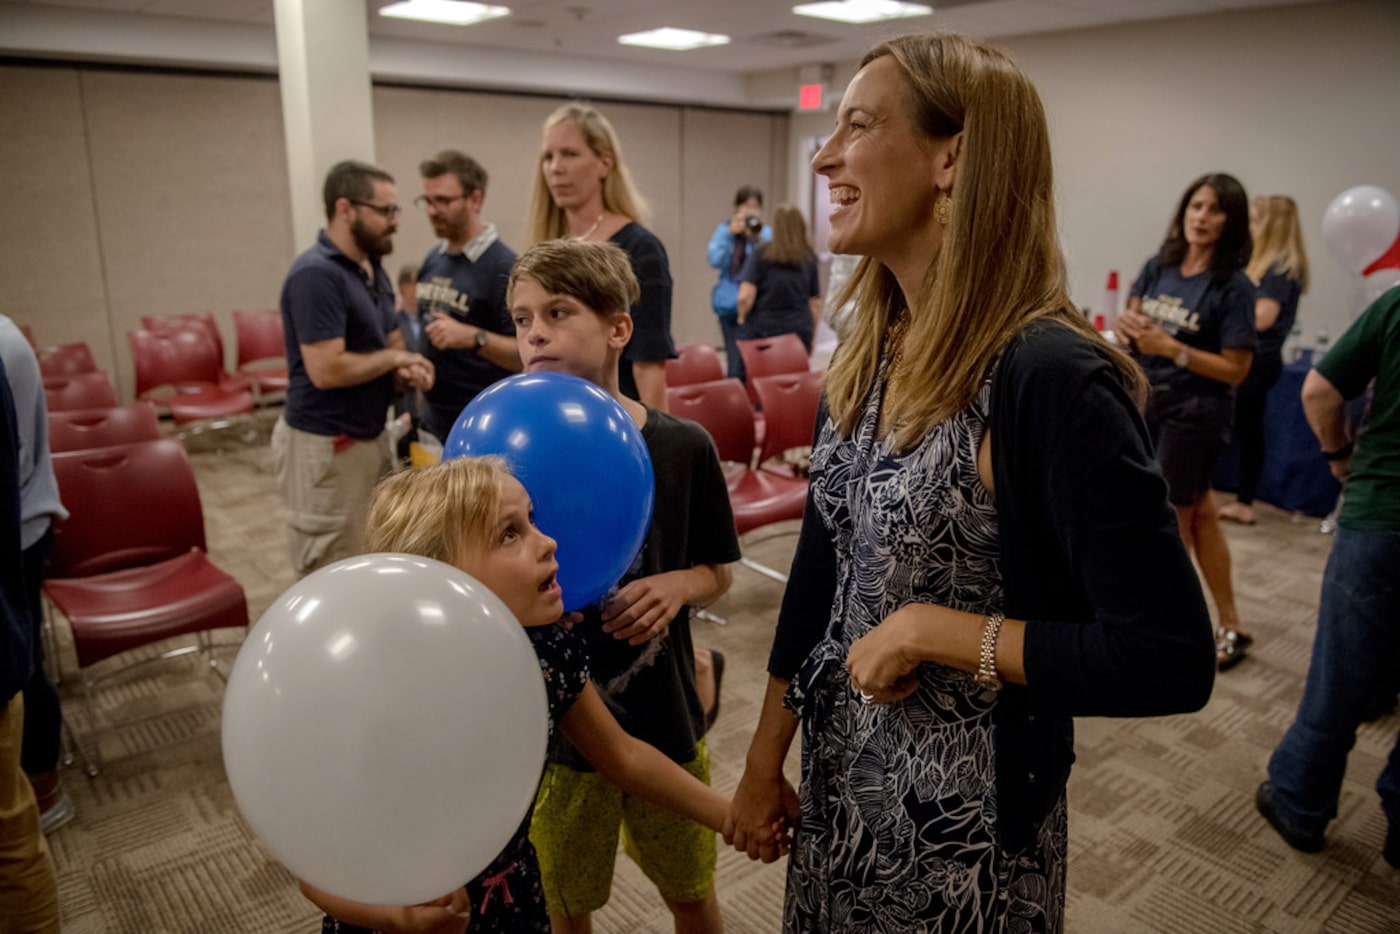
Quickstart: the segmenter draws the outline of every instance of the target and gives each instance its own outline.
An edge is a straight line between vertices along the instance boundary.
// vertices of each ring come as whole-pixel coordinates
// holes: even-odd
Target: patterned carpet
[[[1314,520],[1294,518],[1264,507],[1258,526],[1229,528],[1241,612],[1258,641],[1245,663],[1219,678],[1210,705],[1198,715],[1152,720],[1085,720],[1078,722],[1078,760],[1070,786],[1069,930],[1116,932],[1400,932],[1400,873],[1380,859],[1385,824],[1372,786],[1400,724],[1393,714],[1365,727],[1351,756],[1339,819],[1329,829],[1327,850],[1313,857],[1291,851],[1255,813],[1251,799],[1270,751],[1292,718],[1307,663],[1321,573],[1330,542]],[[90,780],[75,766],[64,778],[79,815],[50,838],[59,872],[64,930],[76,934],[211,931],[308,932],[318,929],[318,913],[299,896],[289,875],[259,847],[240,818],[223,775],[219,738],[222,681],[192,658],[144,666],[105,681],[94,690],[91,715],[82,703],[71,655],[64,655],[64,702],[77,733],[99,748],[104,771]],[[291,581],[268,450],[236,447],[195,454],[212,557],[246,586],[254,619]],[[740,567],[732,591],[713,608],[728,624],[696,623],[697,640],[727,654],[722,714],[710,741],[716,788],[733,791],[763,694],[765,661],[782,587]],[[771,932],[779,929],[784,865],[753,864],[736,853],[721,853],[717,886],[729,932]],[[671,931],[670,917],[649,883],[621,856],[611,903],[594,918],[598,934]],[[794,538],[788,535],[748,544],[748,554],[780,567],[789,560]],[[217,634],[232,645],[240,632]],[[228,662],[235,649],[217,652]]]

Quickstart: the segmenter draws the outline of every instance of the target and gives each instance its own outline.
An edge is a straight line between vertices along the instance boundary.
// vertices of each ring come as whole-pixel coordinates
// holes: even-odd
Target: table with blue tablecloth
[[[1334,508],[1341,486],[1331,474],[1327,462],[1321,454],[1318,441],[1308,424],[1301,403],[1301,393],[1304,380],[1311,367],[1311,353],[1306,351],[1300,360],[1285,365],[1279,380],[1266,397],[1264,467],[1257,487],[1256,498],[1290,512],[1314,516],[1326,516]],[[1233,442],[1221,455],[1213,478],[1215,488],[1232,492],[1237,489],[1238,449]]]

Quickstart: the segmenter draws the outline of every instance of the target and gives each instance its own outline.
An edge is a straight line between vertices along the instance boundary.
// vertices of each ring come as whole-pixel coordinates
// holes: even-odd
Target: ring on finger
[[[874,695],[861,690],[859,693],[860,699],[863,704],[871,704],[874,699]]]

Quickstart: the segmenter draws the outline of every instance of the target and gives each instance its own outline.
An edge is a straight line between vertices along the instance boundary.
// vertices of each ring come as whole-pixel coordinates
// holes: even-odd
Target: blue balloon
[[[566,611],[573,611],[596,603],[617,584],[640,551],[649,527],[655,497],[653,468],[642,434],[624,407],[596,385],[576,376],[554,373],[518,374],[497,382],[476,396],[460,414],[444,445],[444,457],[496,455],[505,459],[532,499],[537,527],[557,541],[558,578]]]

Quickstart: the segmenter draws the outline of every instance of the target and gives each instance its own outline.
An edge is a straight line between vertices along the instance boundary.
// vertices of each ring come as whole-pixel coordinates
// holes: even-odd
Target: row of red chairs
[[[126,333],[134,365],[137,399],[150,399],[170,414],[177,425],[250,413],[261,398],[286,391],[288,380],[280,312],[274,311],[234,311],[238,351],[238,373],[224,371],[223,340],[211,313],[143,318],[143,327]],[[115,393],[110,391],[110,381],[89,374],[101,373],[87,344],[80,342],[36,349],[41,371],[57,408],[89,408],[115,405]]]
[[[196,633],[196,642],[118,668],[101,677],[147,662],[197,652],[210,653],[209,631],[248,625],[247,599],[241,584],[209,561],[199,492],[189,458],[181,442],[163,437],[154,405],[141,401],[124,406],[70,410],[51,408],[48,419],[53,468],[69,518],[54,525],[54,543],[44,588],[49,601],[70,626],[85,700],[96,681],[89,669],[101,661],[177,636]],[[97,775],[99,759],[72,733],[91,775]],[[102,377],[100,372],[67,378]]]
[[[736,344],[746,370],[747,388],[754,405],[760,405],[753,384],[753,379],[783,373],[803,372],[810,369],[809,353],[801,340],[793,333],[770,338],[739,339]],[[691,343],[677,348],[678,358],[666,360],[666,381],[668,386],[679,386],[719,380],[726,377],[717,351],[711,344]]]
[[[737,377],[667,388],[670,413],[699,422],[713,438],[721,460],[726,464],[726,479],[737,532],[741,536],[765,526],[802,518],[808,490],[807,476],[779,460],[786,451],[810,445],[821,395],[823,373],[812,371],[755,377],[751,383],[765,414],[765,436],[761,445],[756,444],[754,415],[748,392]],[[745,557],[740,560],[746,566],[783,583],[787,576]]]

